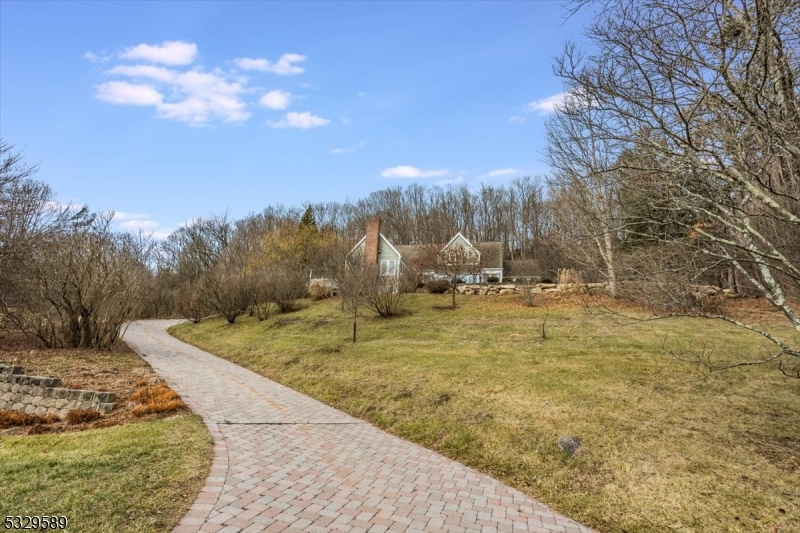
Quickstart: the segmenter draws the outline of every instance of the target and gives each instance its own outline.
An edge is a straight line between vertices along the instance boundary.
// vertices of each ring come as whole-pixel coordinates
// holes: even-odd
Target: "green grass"
[[[526,308],[510,297],[460,297],[458,310],[446,310],[450,295],[412,295],[410,315],[395,319],[363,319],[359,325],[359,343],[350,343],[351,319],[340,311],[337,299],[311,303],[302,311],[261,322],[245,317],[232,326],[214,318],[195,325],[184,323],[170,330],[178,337],[368,421],[392,433],[429,447],[511,484],[565,514],[605,532],[773,532],[800,531],[800,380],[786,378],[773,368],[757,367],[717,373],[702,381],[690,366],[665,353],[664,347],[705,350],[724,359],[763,353],[763,343],[755,336],[720,323],[676,319],[623,326],[610,315],[590,315],[576,306],[551,304],[547,341],[538,336],[543,308]],[[565,434],[576,435],[584,442],[580,456],[567,459],[557,447],[557,437]],[[800,336],[788,329],[776,327],[800,343]]]
[[[212,442],[199,417],[185,415],[155,421],[135,423],[75,433],[0,438],[0,516],[3,520],[6,515],[65,515],[69,521],[69,532],[165,532],[175,526],[188,509],[206,478],[211,460]]]

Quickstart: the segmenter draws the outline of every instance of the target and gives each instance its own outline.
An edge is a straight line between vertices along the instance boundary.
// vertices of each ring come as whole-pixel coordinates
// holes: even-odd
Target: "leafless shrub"
[[[393,276],[382,276],[368,268],[364,278],[364,302],[366,307],[373,311],[381,317],[386,318],[401,316],[407,312],[406,303],[406,294],[401,289],[401,285],[399,280]]]
[[[180,316],[189,320],[193,323],[199,323],[208,313],[208,309],[203,303],[196,285],[186,280],[180,287],[176,295],[176,311]]]
[[[299,300],[307,295],[307,273],[290,264],[284,263],[270,265],[269,273],[267,275],[267,296],[268,300],[275,304],[281,314],[296,311],[299,307]]]
[[[147,237],[113,233],[110,229],[111,213],[76,219],[60,232],[40,235],[15,272],[16,295],[12,302],[8,297],[0,301],[0,309],[9,322],[47,347],[63,346],[111,349],[118,338],[124,323],[138,312],[150,274],[146,265],[154,243]]]
[[[310,298],[314,300],[320,300],[329,298],[334,294],[330,286],[320,281],[316,281],[309,284],[308,291]]]

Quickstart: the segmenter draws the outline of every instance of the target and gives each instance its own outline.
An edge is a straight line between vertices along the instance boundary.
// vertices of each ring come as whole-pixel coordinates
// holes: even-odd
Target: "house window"
[[[380,265],[380,271],[381,275],[388,276],[392,276],[396,275],[396,260],[392,259],[390,260],[381,260]]]

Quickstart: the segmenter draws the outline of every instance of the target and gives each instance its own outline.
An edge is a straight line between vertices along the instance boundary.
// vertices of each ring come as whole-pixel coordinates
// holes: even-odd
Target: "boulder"
[[[558,444],[562,451],[571,457],[576,455],[578,453],[581,446],[581,443],[579,438],[571,436],[560,436],[558,439]]]

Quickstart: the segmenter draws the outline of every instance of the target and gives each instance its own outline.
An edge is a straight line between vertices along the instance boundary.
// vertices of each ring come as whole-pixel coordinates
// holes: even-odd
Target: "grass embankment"
[[[51,515],[66,516],[69,521],[68,532],[125,532],[140,533],[169,531],[179,522],[195,498],[207,475],[210,461],[211,444],[206,430],[198,416],[183,415],[171,418],[71,433],[8,437],[0,438],[0,477],[2,488],[0,500],[0,516]]]
[[[462,297],[457,311],[442,309],[449,296],[412,295],[409,317],[361,320],[358,344],[348,342],[352,324],[335,299],[313,303],[298,313],[275,316],[261,323],[248,317],[231,326],[220,319],[175,326],[174,335],[364,419],[392,433],[429,447],[496,477],[553,506],[557,510],[605,532],[800,532],[800,380],[786,378],[773,368],[759,367],[721,372],[703,380],[663,349],[683,346],[727,357],[737,353],[764,354],[759,338],[721,323],[676,319],[622,326],[610,315],[589,315],[573,303],[551,301],[546,341],[538,333],[543,307],[525,308],[511,297]],[[557,437],[564,434],[576,435],[584,442],[580,455],[567,459],[556,445]],[[776,320],[768,312],[758,320]]]
[[[67,516],[70,532],[161,532],[171,530],[188,510],[207,477],[212,458],[212,440],[201,420],[188,412],[144,361],[122,344],[111,353],[88,350],[38,350],[21,336],[0,329],[0,363],[22,366],[26,374],[60,377],[65,387],[115,392],[117,406],[110,413],[98,416],[94,411],[74,411],[69,414],[83,415],[30,426],[12,427],[19,413],[7,411],[0,419],[0,522],[7,516]]]

